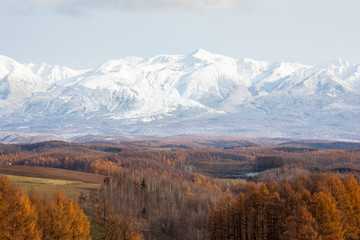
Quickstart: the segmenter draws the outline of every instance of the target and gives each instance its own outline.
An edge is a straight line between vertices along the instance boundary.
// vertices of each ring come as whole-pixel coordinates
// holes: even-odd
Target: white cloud
[[[34,3],[43,7],[55,8],[68,8],[73,7],[79,9],[89,9],[95,7],[105,7],[124,9],[131,9],[154,10],[182,10],[200,12],[216,12],[228,9],[243,1],[244,0],[32,0]]]
[[[148,9],[155,10],[164,10],[171,9],[188,10],[202,12],[214,12],[223,10],[231,7],[236,4],[240,0],[106,0],[114,6],[122,8]]]

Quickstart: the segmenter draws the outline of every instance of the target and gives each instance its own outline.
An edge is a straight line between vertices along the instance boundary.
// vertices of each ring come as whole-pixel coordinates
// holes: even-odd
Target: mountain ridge
[[[128,57],[108,61],[94,69],[74,70],[64,66],[26,63],[22,64],[5,56],[0,56],[0,130],[6,132],[14,132],[60,134],[80,133],[93,134],[110,133],[143,134],[161,134],[168,135],[201,133],[241,135],[255,137],[274,137],[331,138],[359,140],[360,114],[360,65],[342,60],[336,60],[315,67],[296,63],[258,61],[250,59],[236,59],[218,54],[213,54],[201,48],[188,55],[159,55],[148,58]]]

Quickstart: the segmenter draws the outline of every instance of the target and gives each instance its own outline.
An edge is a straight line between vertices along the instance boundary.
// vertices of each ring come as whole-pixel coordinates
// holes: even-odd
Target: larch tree
[[[307,209],[307,208],[303,206],[299,206],[297,210],[295,215],[290,215],[292,216],[287,217],[284,223],[285,228],[285,232],[283,234],[282,239],[287,240],[297,239],[306,240],[316,240],[321,239],[318,235],[317,231],[316,230],[317,226],[315,220],[311,214]]]
[[[8,181],[5,177],[1,177],[0,180],[0,239],[9,240],[34,239],[40,239],[39,234],[36,223],[37,219],[37,215],[28,197],[21,191],[13,187]]]
[[[44,200],[42,204],[42,208],[38,209],[40,218],[39,219],[39,225],[42,231],[43,235],[42,239],[78,239],[80,240],[89,239],[89,223],[86,217],[79,206],[75,200],[69,200],[65,193],[61,191],[54,193],[54,201]]]
[[[312,213],[316,221],[318,228],[318,232],[320,236],[321,236],[323,240],[343,240],[344,238],[341,223],[340,211],[337,209],[335,204],[328,195],[322,192],[318,192],[314,194],[313,193],[311,208]]]
[[[273,192],[269,198],[268,209],[266,218],[267,218],[266,224],[267,224],[268,235],[268,239],[275,240],[275,239],[279,239],[280,233],[280,227],[282,223],[281,218],[281,210],[283,203],[281,198],[280,197],[278,192]]]
[[[242,240],[244,236],[244,222],[245,202],[245,197],[243,193],[240,193],[236,198],[234,201],[232,208],[233,221],[234,235],[234,239],[238,239]]]
[[[350,239],[359,239],[360,237],[360,188],[357,181],[354,177],[353,175],[346,175],[344,179],[344,185],[347,195],[348,198],[351,204],[352,210],[352,215],[348,217],[353,221],[353,225],[354,227],[352,233],[352,235],[348,235],[349,240]]]
[[[94,239],[103,240],[142,240],[143,236],[134,229],[132,225],[129,221],[125,219],[120,217],[114,213],[109,202],[105,199],[100,202],[95,214],[92,219],[91,226],[92,235],[94,236]]]
[[[341,210],[340,211],[341,223],[343,230],[345,239],[358,239],[359,227],[357,224],[356,217],[357,217],[354,211],[351,198],[352,198],[352,194],[347,191],[346,190],[345,186],[338,176],[334,174],[327,174],[326,182],[331,194],[334,198],[336,203],[337,209]]]

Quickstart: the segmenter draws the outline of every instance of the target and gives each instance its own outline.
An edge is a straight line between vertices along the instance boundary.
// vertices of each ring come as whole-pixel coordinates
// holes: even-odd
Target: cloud
[[[224,10],[230,8],[240,0],[108,0],[108,2],[114,6],[121,8],[145,9],[156,10],[187,10],[199,12],[215,12]]]
[[[44,7],[51,8],[56,10],[61,9],[67,9],[88,10],[96,8],[106,8],[129,9],[136,9],[156,11],[171,10],[181,10],[197,12],[217,12],[232,8],[232,7],[245,0],[32,0],[34,4]]]

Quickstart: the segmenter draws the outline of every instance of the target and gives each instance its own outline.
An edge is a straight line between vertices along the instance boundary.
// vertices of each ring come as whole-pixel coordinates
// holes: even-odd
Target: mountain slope
[[[110,60],[95,69],[75,70],[66,67],[43,64],[21,64],[8,57],[0,56],[0,127],[1,131],[57,134],[102,133],[163,134],[202,133],[233,134],[248,136],[336,138],[360,140],[357,130],[360,126],[360,65],[338,60],[315,67],[292,63],[273,63],[248,59],[237,60],[200,49],[188,55],[160,55],[149,58],[128,57],[117,60]]]

